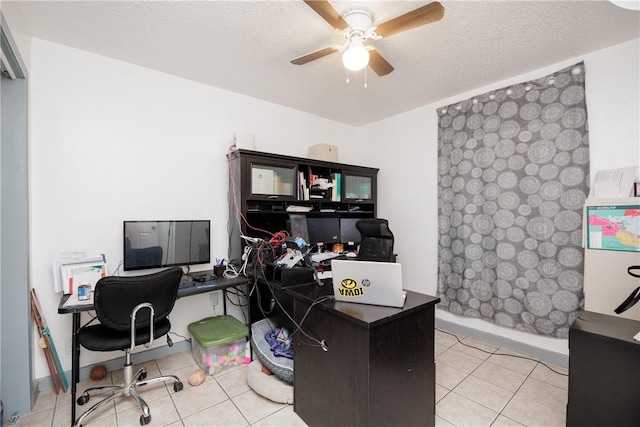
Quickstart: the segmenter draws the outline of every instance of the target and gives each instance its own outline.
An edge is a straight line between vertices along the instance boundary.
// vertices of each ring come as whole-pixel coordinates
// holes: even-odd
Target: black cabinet
[[[636,321],[592,312],[584,311],[571,327],[569,334],[569,385],[567,411],[567,426],[640,426],[640,342],[634,341],[632,337],[640,331],[640,322]]]
[[[289,215],[293,213],[313,218],[371,218],[376,216],[377,169],[366,167],[245,150],[240,149],[229,154],[230,182],[229,224],[230,238],[230,258],[233,262],[240,263],[243,245],[240,235],[264,238],[275,232],[289,229]]]
[[[309,426],[434,426],[435,419],[434,308],[439,298],[408,291],[404,308],[396,308],[330,301],[319,304],[314,303],[324,295],[332,294],[330,284],[324,287],[308,286],[289,288],[285,291],[293,296],[294,318],[303,330],[296,335],[294,358],[294,410]]]
[[[375,175],[361,171],[346,169],[343,170],[343,186],[342,191],[344,200],[354,202],[371,202],[375,201],[376,197]]]
[[[242,184],[247,183],[244,196],[249,200],[261,200],[266,198],[270,200],[286,200],[288,201],[297,200],[297,190],[296,186],[298,177],[298,165],[292,162],[280,161],[276,159],[251,156],[247,158],[245,166],[245,176],[241,176]]]

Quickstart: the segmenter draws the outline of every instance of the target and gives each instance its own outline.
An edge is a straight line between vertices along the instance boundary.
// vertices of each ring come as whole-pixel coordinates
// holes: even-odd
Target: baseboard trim
[[[181,341],[176,343],[172,347],[166,346],[168,345],[132,354],[132,360],[134,364],[142,364],[160,358],[186,351],[191,349],[191,343],[188,341]],[[99,363],[106,366],[109,373],[123,368],[125,361],[125,357],[123,356],[118,358],[105,361]],[[39,392],[53,389],[53,383],[51,377],[47,376],[36,380],[36,387]],[[87,379],[93,366],[80,367],[79,380]],[[65,374],[69,382],[69,387],[71,387],[71,372],[66,370]]]
[[[440,328],[447,331],[477,339],[498,347],[504,347],[509,349],[541,360],[550,363],[563,367],[568,368],[568,356],[564,354],[543,349],[517,341],[498,335],[454,323],[449,321],[436,318],[435,323],[436,328]]]
[[[435,318],[435,326],[447,331],[477,339],[499,347],[505,347],[517,352],[525,354],[562,367],[568,367],[568,356],[563,354],[543,349],[494,334],[482,331],[445,320]],[[132,356],[135,364],[139,364],[186,351],[191,349],[191,343],[187,341],[176,342],[172,347],[164,346],[136,353]],[[125,361],[125,356],[101,362],[107,367],[109,373],[123,368]],[[53,389],[52,377],[48,376],[36,380],[36,388],[39,392]],[[92,366],[80,367],[79,381],[88,378]],[[69,370],[64,373],[70,381],[71,375]]]

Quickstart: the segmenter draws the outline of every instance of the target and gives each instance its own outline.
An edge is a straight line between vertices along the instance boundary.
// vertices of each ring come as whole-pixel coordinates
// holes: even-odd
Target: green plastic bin
[[[188,325],[188,329],[192,337],[192,352],[194,359],[200,366],[206,374],[211,375],[218,373],[230,367],[245,363],[245,352],[246,338],[249,332],[248,327],[230,315],[225,315],[206,318]]]

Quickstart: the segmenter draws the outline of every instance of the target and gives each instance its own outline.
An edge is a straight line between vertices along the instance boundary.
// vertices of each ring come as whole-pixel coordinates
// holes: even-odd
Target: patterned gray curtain
[[[441,302],[439,307],[456,314],[480,318],[519,330],[562,338],[567,338],[569,327],[583,308],[583,292],[582,207],[588,193],[589,175],[589,156],[584,64],[580,63],[539,79],[503,88],[439,109],[438,166],[438,211],[439,235],[438,292]]]

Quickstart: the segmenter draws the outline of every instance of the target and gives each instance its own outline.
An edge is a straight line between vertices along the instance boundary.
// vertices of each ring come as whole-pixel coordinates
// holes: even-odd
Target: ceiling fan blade
[[[343,30],[348,28],[348,24],[343,18],[329,2],[325,0],[304,0],[307,5],[308,5],[318,14],[331,25],[335,28],[339,30]]]
[[[433,2],[405,14],[392,19],[380,25],[376,29],[376,33],[383,37],[387,37],[391,35],[440,20],[444,15],[444,7],[438,2]]]
[[[384,76],[394,71],[394,67],[382,57],[380,53],[374,49],[371,49],[369,52],[370,57],[369,60],[369,65],[378,76]]]
[[[321,58],[337,51],[339,49],[329,47],[322,49],[302,56],[289,61],[293,64],[298,65],[302,65],[317,59]]]

